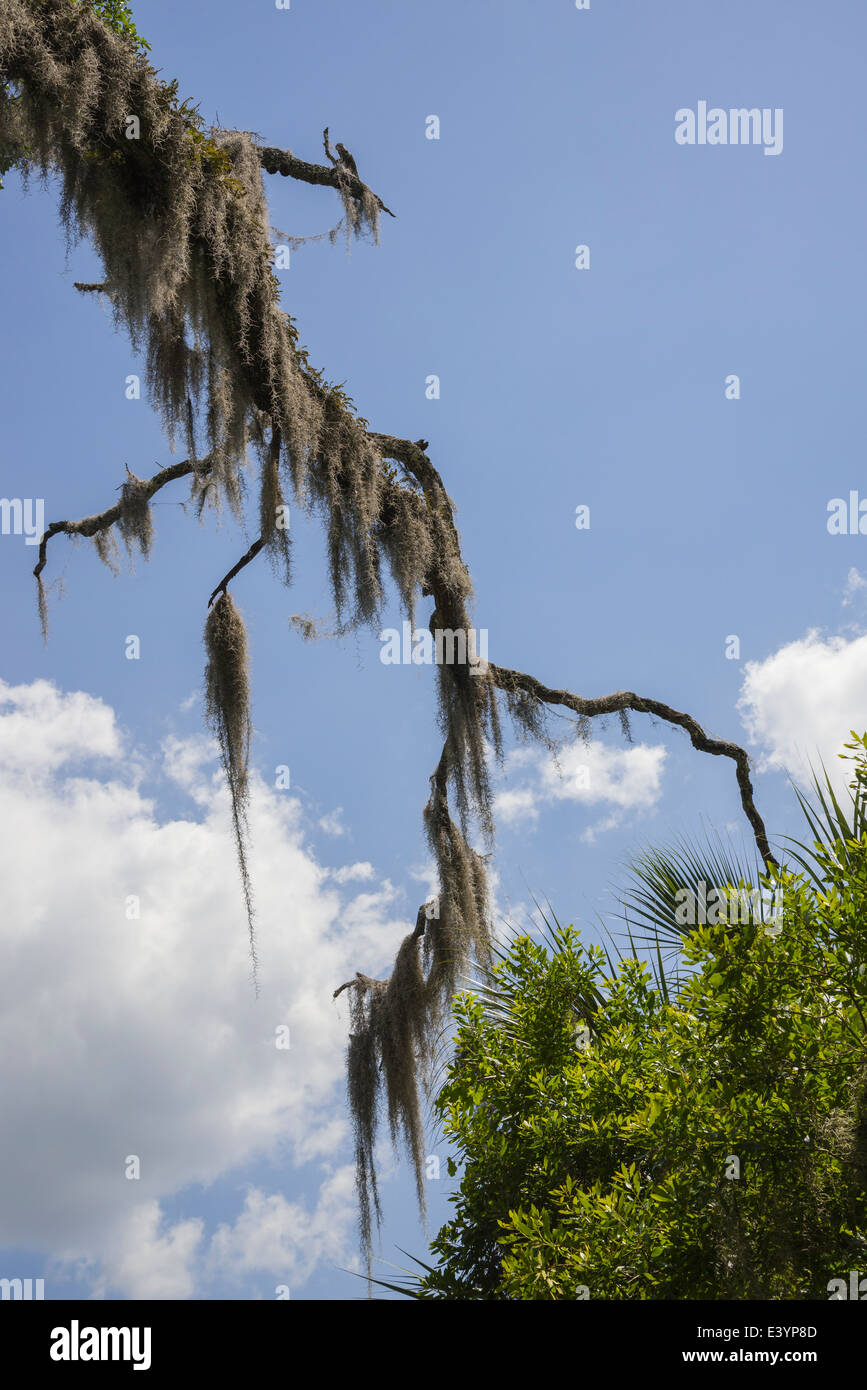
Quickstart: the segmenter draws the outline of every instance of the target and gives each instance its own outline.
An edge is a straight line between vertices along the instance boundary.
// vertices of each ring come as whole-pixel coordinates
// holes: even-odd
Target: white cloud
[[[369,881],[375,877],[375,872],[372,864],[367,861],[362,861],[329,871],[329,877],[336,883],[343,884],[353,881]]]
[[[231,1270],[237,1278],[249,1273],[263,1272],[290,1286],[304,1284],[321,1258],[336,1263],[346,1259],[346,1250],[352,1245],[355,1219],[354,1192],[354,1169],[346,1164],[322,1185],[316,1207],[311,1213],[303,1202],[290,1202],[281,1194],[267,1195],[255,1187],[247,1192],[243,1209],[233,1225],[221,1225],[213,1236],[208,1259],[219,1271]]]
[[[93,1292],[96,1297],[106,1297],[113,1288],[121,1288],[128,1298],[139,1300],[170,1299],[190,1299],[196,1297],[196,1263],[203,1237],[204,1223],[199,1219],[183,1220],[165,1227],[159,1202],[153,1200],[133,1206],[126,1220],[114,1229],[104,1249],[99,1271],[95,1275]]]
[[[409,924],[393,910],[398,894],[388,881],[348,900],[336,883],[374,876],[364,864],[336,880],[305,851],[306,827],[299,801],[254,779],[251,815],[261,997],[252,994],[246,929],[229,828],[229,804],[205,739],[167,740],[163,747],[168,774],[197,801],[199,820],[161,817],[138,785],[143,758],[125,745],[109,707],[84,693],[63,694],[43,680],[27,687],[0,686],[0,878],[5,890],[0,925],[0,1051],[15,1062],[0,1071],[0,1221],[4,1245],[44,1251],[87,1272],[94,1290],[132,1297],[197,1297],[201,1279],[214,1277],[228,1234],[210,1245],[200,1221],[185,1214],[166,1225],[163,1205],[190,1185],[207,1185],[255,1160],[318,1164],[325,1187],[312,1213],[278,1193],[258,1193],[258,1216],[281,1229],[281,1257],[301,1280],[336,1248],[321,1233],[326,1210],[351,1260],[352,1201],[340,1161],[348,1132],[344,1101],[345,1001],[331,1002],[332,989],[359,970],[382,974]],[[253,1248],[249,1196],[232,1240]],[[139,1181],[125,1178],[125,1159],[134,1153],[142,1161]],[[124,905],[132,894],[140,898],[140,918],[127,921]],[[288,1024],[292,1047],[275,1047],[276,1029]]]
[[[506,759],[507,776],[519,771],[522,777],[533,778],[522,786],[499,791],[495,799],[494,811],[498,821],[510,825],[537,821],[542,807],[558,802],[573,801],[590,807],[607,804],[613,808],[608,815],[584,831],[586,839],[621,823],[627,811],[652,810],[660,799],[663,768],[667,754],[663,745],[636,744],[622,750],[595,741],[571,745],[554,757],[545,753],[528,754],[527,750],[519,750],[520,759]]]
[[[164,739],[161,745],[163,773],[190,796],[197,804],[205,806],[212,800],[215,787],[221,775],[215,763],[218,753],[216,741],[201,734],[182,739],[172,735]]]
[[[495,815],[498,822],[505,824],[515,824],[526,820],[536,821],[539,815],[538,796],[530,787],[521,789],[507,790],[497,793],[495,801]]]
[[[849,606],[854,602],[856,595],[867,589],[867,578],[861,575],[857,568],[851,567],[848,572],[846,585],[842,602],[843,607]]]
[[[840,636],[824,637],[813,629],[802,638],[784,646],[763,661],[746,663],[738,707],[750,739],[762,747],[761,768],[786,770],[804,782],[810,779],[810,762],[818,769],[819,759],[823,760],[836,785],[843,786],[850,774],[837,756],[852,729],[861,732],[867,725],[867,634],[849,640]]]
[[[341,837],[347,832],[341,821],[343,811],[343,807],[337,807],[335,810],[320,818],[318,822],[319,827],[325,833],[334,837]]]
[[[573,745],[560,754],[556,762],[548,760],[543,767],[543,780],[550,797],[560,800],[575,800],[589,803],[610,802],[622,810],[651,809],[660,797],[662,769],[667,755],[663,745],[636,744],[624,749],[613,748],[598,742],[585,745]]]
[[[100,701],[82,692],[64,695],[47,680],[38,680],[29,685],[12,686],[0,679],[0,766],[7,770],[50,773],[60,766],[85,757],[117,757],[120,751],[120,738],[113,712]]]

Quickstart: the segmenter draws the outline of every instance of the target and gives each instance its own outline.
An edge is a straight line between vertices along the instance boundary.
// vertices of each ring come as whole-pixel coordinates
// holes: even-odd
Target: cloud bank
[[[353,1263],[355,1211],[344,1100],[345,1003],[331,1004],[331,991],[357,969],[381,974],[404,930],[389,882],[376,883],[369,863],[328,870],[305,847],[308,830],[297,798],[255,783],[251,818],[261,995],[255,999],[225,794],[212,745],[203,738],[165,740],[159,775],[182,805],[190,797],[195,816],[167,817],[143,791],[149,760],[124,737],[109,706],[82,692],[64,693],[42,680],[23,686],[0,685],[0,872],[5,906],[0,922],[0,1048],[7,1063],[0,1074],[0,1218],[6,1247],[47,1252],[67,1276],[73,1270],[94,1296],[162,1298],[273,1296],[276,1283],[300,1286],[321,1263]],[[216,1223],[176,1214],[186,1192],[236,1177],[239,1191],[230,1219]],[[273,1163],[273,1190],[242,1183],[245,1165]],[[295,1185],[312,1187],[312,1196],[286,1195],[296,1168]]]
[[[786,771],[802,782],[809,782],[811,762],[817,770],[822,759],[836,786],[843,787],[851,774],[837,756],[853,728],[860,733],[867,727],[867,635],[823,637],[815,628],[802,638],[783,646],[763,661],[746,663],[738,707],[750,740],[761,747],[760,768]]]

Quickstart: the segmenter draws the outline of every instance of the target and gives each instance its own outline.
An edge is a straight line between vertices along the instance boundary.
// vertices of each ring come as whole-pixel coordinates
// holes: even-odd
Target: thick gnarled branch
[[[395,216],[361,179],[350,151],[324,134],[325,165],[311,164],[280,148],[259,145],[249,133],[212,130],[207,139],[173,89],[87,6],[44,0],[2,0],[0,78],[21,85],[25,101],[0,105],[24,167],[61,175],[64,220],[72,228],[90,228],[103,260],[103,284],[79,282],[79,289],[108,294],[133,343],[142,344],[152,398],[171,430],[185,430],[195,456],[192,397],[205,426],[217,492],[240,514],[242,495],[240,472],[251,439],[261,449],[260,536],[212,593],[207,629],[209,714],[220,737],[249,921],[253,914],[245,851],[248,753],[251,727],[243,624],[228,595],[228,584],[274,540],[281,447],[263,449],[265,424],[286,441],[281,453],[297,497],[321,509],[328,531],[329,562],[338,614],[349,589],[354,600],[353,621],[375,621],[383,600],[381,561],[386,560],[410,616],[419,592],[434,599],[429,626],[469,636],[471,584],[454,519],[455,510],[425,444],[370,433],[342,390],[310,367],[292,318],[281,309],[261,170],[333,189],[341,196],[348,235],[376,237],[380,211]],[[363,1244],[369,1249],[371,1211],[379,1215],[373,1166],[376,1109],[383,1077],[392,1134],[405,1133],[424,1208],[422,1125],[416,1071],[430,1060],[431,1037],[468,958],[483,959],[492,947],[485,859],[469,846],[469,821],[492,837],[488,747],[501,751],[498,696],[529,733],[545,737],[539,712],[558,703],[584,719],[629,709],[660,717],[685,730],[697,749],[736,761],[741,800],[766,863],[771,862],[765,831],[754,805],[747,754],[737,746],[709,738],[691,716],[628,691],[589,701],[502,666],[472,673],[465,664],[438,666],[440,721],[445,740],[425,810],[425,827],[441,885],[436,916],[422,909],[398,951],[388,983],[359,974],[335,993],[352,988],[348,1076],[353,1111]],[[53,522],[42,538],[35,568],[42,616],[46,607],[40,578],[53,534],[97,536],[114,525],[147,556],[151,535],[149,500],[168,481],[205,470],[191,459],[163,470],[146,483],[130,475],[117,504],[79,522]],[[118,113],[142,110],[144,137],[130,142]],[[392,460],[404,470],[401,478],[381,461]],[[82,71],[87,75],[87,101],[81,102]]]
[[[539,705],[559,705],[586,719],[629,711],[648,714],[686,731],[695,749],[716,756],[723,756],[734,760],[742,809],[752,828],[756,844],[767,870],[776,867],[777,860],[771,851],[764,822],[756,806],[746,751],[735,743],[710,737],[691,715],[674,709],[661,701],[622,690],[602,697],[584,698],[566,690],[549,688],[530,675],[488,662],[487,677],[495,687],[507,695],[520,691]],[[435,793],[441,805],[447,805],[446,780],[446,754],[444,749],[432,781],[436,784]],[[384,984],[358,972],[355,979],[346,982],[334,992],[334,998],[353,986],[363,993],[375,984]],[[419,909],[413,941],[423,936],[427,925],[426,904]]]
[[[497,687],[507,693],[520,690],[539,703],[564,706],[585,719],[626,711],[649,714],[686,730],[694,747],[699,751],[732,759],[736,765],[736,774],[742,807],[753,831],[757,847],[766,866],[773,867],[777,862],[771,851],[763,821],[755,805],[747,752],[737,744],[709,737],[691,715],[676,710],[661,701],[624,691],[596,698],[582,698],[568,691],[548,688],[532,676],[488,663],[489,677]]]
[[[374,199],[379,209],[392,217],[396,216],[386,205],[359,177],[354,159],[342,145],[336,145],[341,157],[337,158],[331,154],[327,127],[323,133],[326,155],[331,162],[330,166],[314,164],[301,159],[290,151],[271,146],[256,146],[261,166],[268,174],[277,174],[315,185],[331,187],[337,191],[348,195],[361,205],[367,195]]]

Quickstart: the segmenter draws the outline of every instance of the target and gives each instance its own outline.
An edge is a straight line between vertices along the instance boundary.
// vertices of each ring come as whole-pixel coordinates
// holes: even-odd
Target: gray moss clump
[[[207,655],[205,678],[205,703],[207,720],[217,739],[231,798],[234,835],[247,913],[254,978],[257,966],[254,929],[254,911],[247,852],[248,835],[249,759],[251,732],[248,643],[243,620],[230,595],[224,591],[211,607],[206,624],[204,637]]]
[[[150,505],[151,492],[146,482],[138,478],[127,468],[127,481],[122,485],[120,508],[119,528],[130,557],[136,547],[145,559],[149,559],[153,541],[153,526]],[[100,559],[106,560],[106,553],[100,550]],[[103,538],[107,533],[98,533],[99,538]]]
[[[418,1080],[426,1071],[430,1058],[430,1034],[426,1004],[427,985],[420,961],[416,935],[410,934],[404,939],[387,982],[360,976],[352,995],[348,1057],[348,1094],[354,1129],[360,1235],[369,1268],[374,1220],[378,1226],[381,1214],[374,1157],[380,1107],[383,1098],[393,1144],[403,1143],[414,1173],[418,1203],[423,1216],[425,1209],[424,1174],[425,1143]]]

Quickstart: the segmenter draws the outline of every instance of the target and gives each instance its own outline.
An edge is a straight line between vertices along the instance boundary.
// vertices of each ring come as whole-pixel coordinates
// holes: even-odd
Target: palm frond
[[[857,781],[849,786],[844,801],[848,801],[848,807],[841,806],[826,767],[821,762],[821,777],[811,765],[813,791],[817,805],[813,804],[793,782],[793,789],[810,830],[812,841],[811,845],[789,836],[783,838],[791,848],[792,857],[804,870],[810,882],[820,887],[824,883],[826,872],[822,859],[830,855],[842,866],[848,866],[852,859],[853,843],[861,843],[867,833],[867,798],[863,784]]]
[[[640,852],[630,866],[632,883],[620,899],[625,912],[618,916],[627,923],[627,937],[634,948],[632,926],[642,927],[644,934],[637,937],[639,942],[650,947],[661,961],[660,951],[663,944],[678,951],[691,925],[677,920],[684,893],[691,893],[695,902],[710,895],[711,890],[743,889],[754,892],[765,877],[764,867],[758,859],[738,859],[717,835],[702,846],[682,837],[669,848],[654,848]]]
[[[394,1283],[376,1278],[371,1275],[341,1268],[342,1272],[364,1279],[368,1285],[375,1285],[406,1297],[426,1301],[429,1297],[420,1287],[424,1276],[413,1270],[409,1270],[378,1258],[377,1262],[386,1265],[396,1270],[404,1277],[400,1283]],[[400,1247],[396,1247],[429,1275],[435,1273],[435,1269]]]

